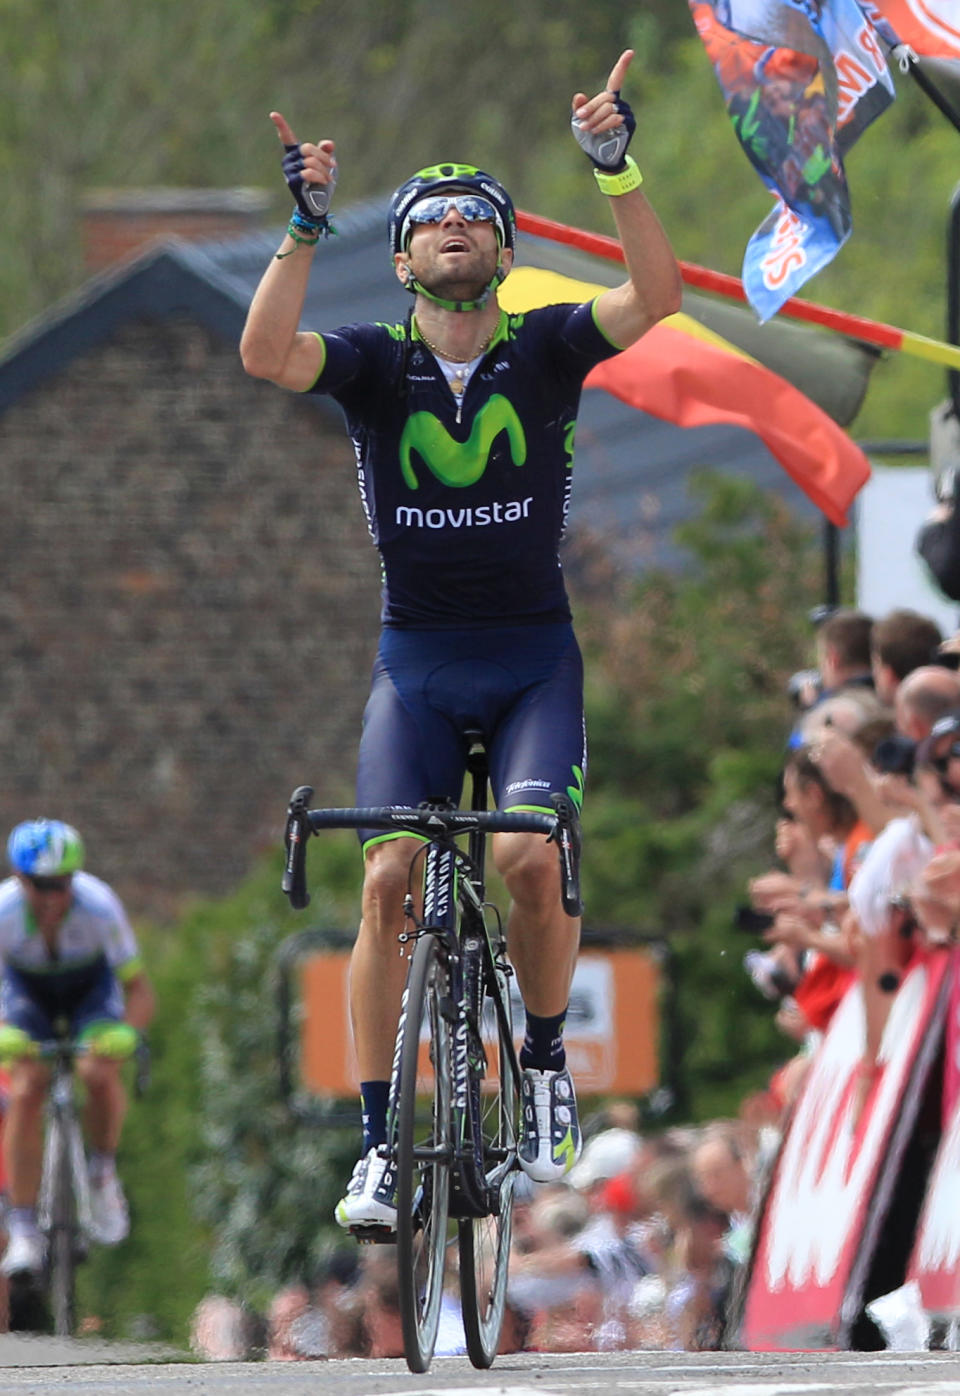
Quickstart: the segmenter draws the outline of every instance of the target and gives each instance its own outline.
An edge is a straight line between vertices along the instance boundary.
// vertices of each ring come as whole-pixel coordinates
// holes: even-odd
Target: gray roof
[[[602,390],[584,390],[580,414],[571,523],[601,532],[622,558],[636,566],[675,565],[679,559],[671,538],[674,527],[692,512],[686,484],[691,470],[706,466],[748,477],[783,496],[797,514],[815,520],[817,511],[752,433],[727,425],[682,429],[627,407]],[[5,343],[0,357],[0,413],[23,392],[40,384],[79,354],[107,338],[118,324],[132,317],[188,314],[236,344],[254,289],[279,243],[282,229],[277,228],[227,239],[196,243],[172,239],[93,279]],[[795,383],[841,423],[850,422],[860,405],[875,356],[863,346],[785,322],[759,326],[747,310],[686,292],[683,309]],[[379,199],[344,210],[336,220],[339,232],[318,250],[304,313],[304,328],[323,329],[355,321],[403,319],[411,303],[394,276],[385,239],[386,200]],[[521,233],[517,260],[609,286],[623,278],[615,265]],[[318,397],[320,410],[340,409]]]

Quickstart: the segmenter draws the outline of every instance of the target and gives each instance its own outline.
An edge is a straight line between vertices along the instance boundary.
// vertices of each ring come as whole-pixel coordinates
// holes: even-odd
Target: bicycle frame
[[[440,1309],[450,1222],[455,1222],[462,1263],[461,1283],[467,1351],[475,1367],[489,1367],[498,1347],[506,1289],[512,1207],[511,1181],[518,1164],[517,1084],[521,1075],[512,1035],[505,944],[500,926],[491,935],[484,889],[485,838],[491,833],[537,833],[558,844],[563,908],[572,917],[579,916],[579,827],[574,806],[566,794],[551,796],[554,814],[529,810],[504,813],[486,810],[487,760],[473,734],[465,734],[470,744],[467,767],[474,777],[472,809],[462,812],[448,803],[409,807],[311,810],[312,787],[298,787],[290,801],[285,835],[286,863],[282,886],[295,910],[309,905],[304,853],[309,835],[324,828],[376,829],[414,835],[426,841],[412,859],[411,870],[423,859],[423,912],[419,918],[410,883],[403,906],[407,924],[399,940],[414,944],[400,1007],[389,1087],[383,1177],[394,1179],[397,1229],[382,1224],[350,1228],[361,1241],[396,1241],[405,1355],[412,1371],[425,1372],[432,1358]],[[483,1096],[489,1060],[482,1033],[485,1000],[492,1000],[496,1029],[491,1044],[500,1078],[493,1093]],[[459,835],[469,835],[468,853],[455,843]]]
[[[482,979],[481,961],[486,961],[498,1021],[505,1026],[509,1020],[495,966],[507,971],[499,944],[495,951],[483,913],[481,870],[472,857],[467,860],[451,839],[438,839],[427,846],[424,876],[424,917],[406,937],[435,936],[441,942],[451,977],[452,1075],[453,1141],[452,1146],[451,1217],[484,1216],[495,1210],[500,1181],[515,1165],[515,1152],[503,1158],[492,1186],[488,1184],[482,1140],[471,1118],[471,1032],[479,1040],[481,1023],[471,1020],[471,1010]],[[395,1051],[388,1108],[388,1137],[392,1137],[399,1101],[399,1050]],[[507,1032],[505,1042],[514,1076],[520,1075],[513,1042]],[[471,831],[471,844],[482,856],[483,834]],[[428,1162],[429,1150],[419,1150],[416,1157]],[[403,1036],[398,1032],[397,1047]]]
[[[56,1143],[58,1134],[66,1141],[71,1183],[75,1205],[75,1226],[82,1240],[89,1240],[91,1217],[90,1192],[82,1130],[76,1107],[74,1066],[75,1048],[72,1042],[59,1040],[43,1046],[52,1054],[53,1068],[45,1110],[45,1129],[40,1188],[37,1205],[38,1228],[48,1235],[57,1221],[54,1215],[54,1204],[56,1188]]]
[[[89,1049],[67,1036],[58,1037],[38,1044],[38,1060],[50,1063],[51,1074],[44,1111],[44,1131],[40,1182],[37,1200],[37,1223],[48,1244],[43,1290],[48,1298],[54,1333],[58,1336],[72,1336],[75,1318],[75,1274],[77,1264],[85,1258],[89,1247],[95,1240],[90,1186],[84,1137],[76,1099],[76,1059]],[[135,1051],[136,1063],[135,1091],[138,1096],[145,1090],[149,1079],[149,1051],[143,1038]]]
[[[40,1056],[52,1062],[52,1075],[47,1095],[40,1185],[37,1202],[37,1223],[48,1244],[44,1285],[49,1300],[53,1329],[56,1336],[72,1336],[75,1323],[75,1275],[77,1263],[85,1257],[91,1237],[92,1225],[91,1198],[82,1130],[76,1107],[74,1062],[79,1049],[74,1041],[64,1038],[40,1044]]]
[[[294,791],[289,804],[284,838],[286,861],[281,887],[295,910],[305,909],[311,902],[306,879],[306,844],[310,836],[326,828],[370,828],[408,833],[428,838],[424,876],[424,921],[414,934],[432,933],[443,937],[453,965],[459,966],[456,908],[458,897],[484,928],[484,940],[491,967],[497,963],[483,913],[483,878],[486,835],[499,832],[539,833],[557,844],[561,875],[561,898],[565,913],[574,918],[582,913],[579,885],[580,833],[575,807],[566,795],[552,794],[553,816],[539,811],[500,812],[486,810],[486,758],[472,749],[467,763],[473,777],[473,805],[469,811],[446,805],[310,809],[314,788],[302,785]],[[469,855],[466,859],[453,839],[460,834],[470,835]],[[506,1026],[501,1003],[497,1007],[501,1027]],[[408,916],[412,910],[412,899],[408,899]]]
[[[561,875],[561,897],[565,912],[574,918],[582,913],[579,888],[579,824],[573,802],[563,793],[550,796],[555,815],[537,811],[502,812],[485,810],[485,759],[482,777],[474,770],[475,809],[463,810],[443,805],[310,809],[313,787],[301,786],[294,791],[289,804],[284,840],[287,857],[281,886],[294,909],[305,909],[310,901],[306,878],[306,844],[310,835],[326,828],[367,828],[408,833],[427,839],[424,875],[424,918],[414,935],[429,933],[442,937],[455,974],[460,968],[456,910],[458,895],[484,928],[484,938],[491,964],[495,962],[484,922],[482,899],[469,875],[458,890],[459,869],[478,869],[481,888],[485,837],[498,832],[538,833],[557,843]],[[459,834],[471,835],[471,853],[466,859],[453,840]],[[506,1025],[501,1003],[496,1009],[502,1027]]]

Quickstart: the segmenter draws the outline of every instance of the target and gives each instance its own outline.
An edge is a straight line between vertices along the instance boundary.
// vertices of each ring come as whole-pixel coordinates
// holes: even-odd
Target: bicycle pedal
[[[348,1228],[348,1232],[360,1245],[383,1244],[395,1244],[397,1237],[396,1229],[381,1225],[359,1225]]]

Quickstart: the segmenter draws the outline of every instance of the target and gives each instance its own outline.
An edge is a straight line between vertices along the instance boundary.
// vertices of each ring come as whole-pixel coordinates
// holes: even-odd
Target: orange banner
[[[659,968],[656,959],[644,950],[583,951],[577,963],[564,1035],[568,1062],[581,1094],[645,1094],[659,1083]],[[358,1095],[359,1081],[348,1022],[348,953],[318,953],[304,959],[301,971],[303,1017],[300,1074],[304,1087],[324,1097],[347,1098]],[[513,1005],[515,1026],[523,1028],[522,1004],[517,996]]]

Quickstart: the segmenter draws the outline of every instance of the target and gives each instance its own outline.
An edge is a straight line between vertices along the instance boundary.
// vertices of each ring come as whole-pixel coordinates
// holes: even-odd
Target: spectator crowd
[[[789,688],[799,712],[785,737],[780,809],[774,832],[776,864],[749,881],[740,919],[757,936],[743,966],[784,1035],[784,1061],[764,1090],[743,1101],[738,1118],[642,1134],[634,1104],[614,1101],[584,1124],[584,1153],[562,1183],[538,1185],[518,1179],[503,1351],[573,1352],[624,1349],[712,1350],[723,1346],[731,1296],[749,1253],[757,1203],[789,1112],[833,1013],[856,981],[864,994],[866,1033],[854,1109],[861,1110],[877,1072],[881,1036],[906,965],[917,947],[954,939],[960,911],[960,634],[945,639],[931,618],[903,608],[876,620],[855,610],[836,610],[820,621],[815,634],[816,668],[796,675]],[[195,1315],[193,1348],[207,1358],[239,1358],[260,1349],[274,1359],[403,1355],[392,1247],[336,1248],[313,1278],[278,1294],[261,1322],[220,1298],[207,1299]],[[456,1273],[450,1274],[437,1354],[464,1352]]]

